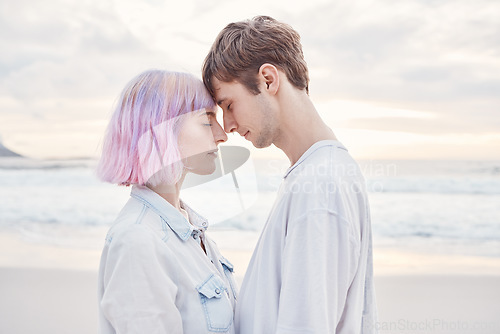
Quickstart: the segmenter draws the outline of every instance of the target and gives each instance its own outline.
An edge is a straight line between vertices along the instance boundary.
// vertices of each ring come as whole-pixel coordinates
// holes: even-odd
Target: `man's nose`
[[[237,127],[237,125],[235,121],[233,116],[228,113],[224,113],[223,118],[224,127],[224,131],[227,133],[230,133],[236,131]]]

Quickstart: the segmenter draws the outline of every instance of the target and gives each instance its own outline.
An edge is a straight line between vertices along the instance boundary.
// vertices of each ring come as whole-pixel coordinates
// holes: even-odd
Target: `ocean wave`
[[[40,160],[21,157],[12,158],[10,157],[0,157],[0,170],[57,170],[79,168],[89,168],[91,169],[95,167],[96,161],[92,159],[88,159],[54,160]]]
[[[367,176],[367,183],[371,206],[374,238],[406,242],[416,240],[421,243],[438,245],[442,242],[495,244],[496,240],[500,240],[500,209],[500,177],[477,171],[469,174],[453,173],[446,175],[430,175],[423,173],[416,175],[400,175],[379,177]],[[13,228],[20,225],[30,232],[33,225],[38,227],[33,233],[49,233],[43,231],[60,231],[60,227],[76,236],[81,229],[98,229],[110,226],[129,197],[130,188],[107,184],[98,181],[91,167],[67,167],[77,165],[73,162],[60,164],[61,168],[21,169],[0,169],[0,227]],[[244,201],[234,200],[239,209],[227,219],[222,213],[227,213],[228,201],[220,200],[232,192],[226,192],[226,187],[234,184],[231,178],[209,189],[191,188],[183,192],[187,196],[191,190],[192,197],[198,200],[191,203],[193,208],[201,212],[209,206],[215,214],[208,218],[214,229],[225,229],[235,231],[261,231],[276,197],[276,191],[282,181],[282,173],[260,173],[256,175],[258,192],[244,193],[245,189],[254,189],[242,181],[254,179],[243,173],[236,175],[242,178],[240,185]],[[204,200],[210,197],[213,201]]]
[[[391,178],[375,178],[367,179],[367,188],[369,192],[420,193],[460,194],[486,194],[495,195],[500,194],[500,178],[472,177],[395,177]]]

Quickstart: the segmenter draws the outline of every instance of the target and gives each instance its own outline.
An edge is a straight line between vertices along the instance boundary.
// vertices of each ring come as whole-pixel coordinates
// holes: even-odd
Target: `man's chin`
[[[272,145],[274,136],[272,136],[272,133],[264,131],[265,132],[262,132],[257,136],[253,138],[247,139],[247,140],[251,141],[254,147],[259,149],[264,148],[266,148]]]
[[[259,141],[255,142],[252,141],[252,143],[254,147],[259,149],[263,148],[267,148],[267,147],[271,146],[272,142],[263,142]]]

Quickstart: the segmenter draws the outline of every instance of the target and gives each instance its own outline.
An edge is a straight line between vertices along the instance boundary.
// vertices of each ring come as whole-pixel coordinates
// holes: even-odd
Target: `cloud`
[[[163,52],[151,49],[148,45],[134,35],[114,11],[108,11],[110,6],[99,7],[98,5],[86,6],[56,1],[51,2],[50,10],[46,9],[47,2],[25,2],[20,0],[10,7],[8,12],[3,12],[1,20],[3,31],[9,38],[3,41],[2,50],[7,50],[0,55],[2,76],[0,83],[0,95],[16,98],[26,104],[26,112],[37,112],[30,108],[39,100],[82,98],[91,99],[116,96],[127,81],[141,71],[151,67],[166,67],[170,60],[169,56]],[[23,13],[19,17],[7,15],[13,10]]]
[[[462,1],[400,1],[362,1],[353,3],[333,2],[294,18],[295,25],[302,36],[306,57],[314,75],[327,69],[328,73],[316,79],[312,77],[311,88],[319,98],[335,98],[383,102],[404,107],[412,107],[448,114],[471,112],[475,102],[479,100],[492,116],[500,108],[500,97],[498,93],[500,85],[500,43],[500,22],[494,13],[500,12],[500,3],[492,1]]]
[[[476,118],[476,122],[472,123],[461,119],[455,119],[443,117],[438,117],[429,119],[400,117],[379,117],[375,118],[355,118],[339,123],[338,126],[343,127],[361,129],[384,131],[391,131],[428,134],[435,134],[439,135],[443,134],[484,133],[496,133],[500,127],[500,122],[497,121],[493,123],[489,120],[485,119]]]
[[[496,133],[500,136],[500,114],[478,109],[473,112],[463,114],[458,112],[452,115],[444,113],[424,111],[416,109],[409,109],[389,107],[383,104],[363,103],[352,101],[335,100],[316,104],[317,109],[325,122],[334,129],[338,128],[377,131],[393,132],[423,135],[464,134],[477,134]]]
[[[379,0],[339,1],[313,0],[292,4],[286,1],[258,1],[240,3],[232,1],[198,0],[185,0],[181,2],[127,0],[47,1],[16,0],[0,2],[0,119],[0,129],[8,137],[14,114],[23,114],[22,122],[34,124],[16,125],[17,131],[29,133],[33,127],[41,137],[48,122],[101,122],[108,117],[112,104],[126,83],[139,72],[151,68],[162,68],[188,71],[199,75],[202,62],[218,32],[228,23],[261,14],[270,15],[290,24],[301,34],[305,54],[311,73],[311,94],[316,105],[334,100],[351,100],[394,110],[389,114],[351,114],[338,120],[328,116],[332,124],[353,129],[399,130],[419,134],[500,132],[500,21],[497,14],[500,10],[500,3],[495,0],[467,1],[412,0],[406,1]],[[419,110],[432,114],[433,118],[408,117],[407,110]]]

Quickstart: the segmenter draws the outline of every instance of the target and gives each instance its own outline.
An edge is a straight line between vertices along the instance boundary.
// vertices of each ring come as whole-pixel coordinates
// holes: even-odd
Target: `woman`
[[[208,333],[233,333],[233,311],[236,295],[236,290],[232,274],[233,267],[219,252],[214,242],[205,235],[209,223],[179,199],[179,192],[186,173],[209,174],[214,172],[218,144],[227,141],[227,136],[215,118],[216,106],[200,80],[189,74],[153,70],[144,72],[132,80],[123,91],[109,124],[103,145],[103,153],[97,169],[98,176],[105,181],[122,185],[132,185],[131,197],[116,219],[107,236],[101,259],[98,287],[99,297],[100,333],[185,333],[189,334]]]

